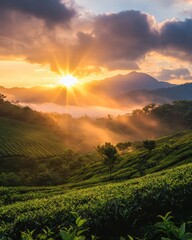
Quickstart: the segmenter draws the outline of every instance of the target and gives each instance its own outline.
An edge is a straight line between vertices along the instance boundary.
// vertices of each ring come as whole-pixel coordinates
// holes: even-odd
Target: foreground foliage
[[[154,174],[145,177],[117,183],[105,184],[92,187],[78,186],[73,189],[72,186],[41,188],[18,188],[18,190],[14,188],[0,188],[0,199],[1,203],[0,212],[0,235],[7,239],[20,239],[20,232],[36,230],[35,234],[38,235],[46,225],[52,232],[57,232],[57,226],[63,225],[68,228],[74,222],[74,217],[72,211],[78,212],[79,215],[88,220],[84,226],[90,228],[91,233],[100,237],[100,239],[110,239],[110,236],[122,236],[128,233],[134,233],[135,229],[141,231],[143,223],[151,224],[159,213],[164,214],[165,212],[172,211],[176,217],[187,221],[192,215],[191,203],[192,199],[192,163],[184,166]]]
[[[161,240],[188,240],[192,239],[192,233],[186,232],[186,224],[184,223],[179,227],[176,226],[171,219],[173,218],[170,214],[172,213],[168,212],[165,216],[158,216],[160,217],[162,221],[161,222],[157,222],[155,226],[157,229],[158,233],[159,233],[162,235]]]
[[[169,212],[164,216],[158,216],[162,220],[154,225],[155,230],[154,231],[154,238],[156,239],[167,240],[191,240],[192,238],[192,233],[186,231],[186,223],[181,223],[183,224],[179,227],[178,228],[172,220],[174,218],[171,216],[171,212]],[[77,213],[73,213],[74,217],[76,218],[75,225],[70,227],[69,229],[65,228],[64,230],[60,230],[60,233],[57,235],[60,236],[62,240],[84,240],[88,239],[85,234],[90,231],[88,230],[90,229],[84,228],[84,224],[85,224],[87,220],[86,219],[82,219]],[[33,238],[34,230],[30,232],[31,231],[23,232],[21,235],[21,240],[41,240],[45,239],[49,240],[53,240],[54,239],[50,237],[54,234],[49,228],[45,229],[47,230],[43,229],[43,233],[39,234],[36,238]],[[120,237],[120,240],[126,240],[127,238],[130,240],[134,240],[134,238],[129,235],[126,237],[128,238]],[[91,234],[91,239],[99,239],[92,235]],[[142,240],[147,240],[148,238],[143,236]],[[139,238],[136,239],[139,240]]]
[[[86,240],[86,235],[89,231],[89,229],[84,227],[87,221],[87,219],[82,219],[76,212],[72,212],[73,217],[74,215],[75,220],[75,224],[72,225],[68,228],[61,226],[59,228],[59,232],[58,234],[53,232],[47,227],[47,228],[42,230],[42,233],[38,234],[36,237],[34,236],[35,230],[31,231],[23,232],[21,234],[21,240],[53,240],[55,239],[51,237],[56,237],[62,240]],[[92,240],[96,240],[96,237],[92,235],[90,236]]]
[[[76,220],[75,219],[75,224],[69,227],[70,228],[65,228],[63,229],[60,225],[60,229],[58,234],[51,231],[48,227],[35,237],[34,234],[35,230],[31,231],[27,230],[27,232],[22,232],[21,235],[21,240],[54,240],[54,235],[57,239],[66,240],[86,240],[90,239],[94,240],[99,239],[92,235],[90,237],[89,233],[89,229],[84,226],[87,221],[87,219],[83,219],[76,213],[74,212],[72,213]],[[173,217],[171,216],[171,212],[169,212],[164,216],[160,216],[162,215],[157,216],[161,219],[161,221],[156,223],[153,227],[154,227],[154,232],[150,235],[154,235],[152,237],[148,237],[146,233],[144,237],[142,237],[142,240],[156,239],[165,240],[191,240],[192,238],[192,233],[186,231],[186,222],[182,223],[180,227],[177,227],[173,221],[172,222]],[[129,235],[126,237],[120,237],[120,240],[134,240],[134,238]],[[141,239],[137,238],[137,240]]]

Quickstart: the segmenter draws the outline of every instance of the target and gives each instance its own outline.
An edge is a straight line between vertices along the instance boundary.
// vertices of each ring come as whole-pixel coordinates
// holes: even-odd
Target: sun
[[[74,86],[76,84],[77,84],[78,81],[77,78],[72,75],[66,75],[64,76],[60,79],[59,84],[64,86],[68,88],[70,88]]]

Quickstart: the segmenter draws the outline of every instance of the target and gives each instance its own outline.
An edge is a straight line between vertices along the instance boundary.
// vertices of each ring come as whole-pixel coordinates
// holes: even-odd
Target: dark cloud
[[[192,61],[192,19],[187,19],[183,21],[171,20],[167,21],[160,25],[156,23],[153,17],[147,14],[132,10],[118,13],[100,15],[96,17],[93,26],[93,31],[90,33],[82,33],[78,35],[78,47],[79,51],[86,52],[87,57],[95,64],[99,63],[110,68],[115,68],[115,62],[117,69],[121,69],[121,66],[125,67],[127,62],[131,62],[135,67],[137,64],[137,60],[140,60],[145,57],[146,53],[153,51],[161,52],[164,55],[172,56],[178,59],[186,61]]]
[[[68,53],[66,58],[66,54],[60,55],[60,62],[65,69],[66,63],[71,70],[76,69],[80,65],[94,65],[106,67],[110,70],[115,70],[119,69],[128,70],[138,70],[139,68],[136,61],[142,57],[144,57],[147,52],[156,48],[158,34],[156,30],[152,25],[154,22],[153,18],[146,14],[133,10],[131,11],[126,11],[115,14],[106,14],[97,16],[93,20],[92,31],[86,33],[81,31],[76,34],[76,44],[68,46]],[[52,69],[57,68],[57,65],[53,64]]]
[[[71,61],[71,66],[74,65],[78,65],[79,63],[93,65],[97,65],[105,67],[111,70],[123,69],[124,70],[138,70],[139,68],[137,60],[145,56],[146,53],[156,48],[158,34],[156,30],[153,26],[154,22],[153,18],[146,14],[136,11],[130,10],[132,11],[126,11],[115,14],[108,14],[100,15],[94,18],[92,26],[93,30],[87,33],[83,32],[78,32],[76,36],[77,37],[77,41],[76,45],[72,47],[70,52],[70,56],[73,61]]]
[[[134,62],[123,60],[119,60],[115,61],[112,61],[107,63],[106,68],[107,66],[108,70],[118,70],[116,69],[123,70],[140,70],[140,68],[136,62]]]
[[[187,19],[183,21],[179,21],[173,20],[164,22],[160,27],[150,15],[136,11],[131,10],[118,13],[100,15],[96,17],[93,26],[93,31],[90,33],[79,33],[77,36],[78,42],[78,46],[76,46],[76,52],[80,55],[85,55],[91,64],[100,64],[106,67],[110,70],[121,69],[138,69],[137,60],[144,59],[146,53],[152,51],[156,51],[168,56],[172,56],[178,59],[185,60],[192,60],[192,19]]]
[[[48,23],[57,23],[69,21],[74,15],[75,11],[72,9],[67,8],[60,0],[1,0],[0,3],[0,10],[2,15],[4,10],[5,11],[18,11],[18,12],[31,15],[37,18],[45,20]]]
[[[165,22],[159,26],[156,23],[152,16],[141,12],[131,10],[133,11],[127,11],[114,14],[104,15],[96,17],[93,34],[94,34],[93,40],[97,50],[94,57],[98,59],[98,61],[103,62],[120,61],[124,60],[131,61],[136,61],[144,57],[147,52],[156,51],[166,55],[172,56],[178,59],[192,61],[192,19],[187,19],[183,21],[171,20]]]
[[[0,0],[0,56],[21,56],[31,63],[50,64],[52,70],[59,72],[59,68],[63,69],[67,69],[72,72],[76,71],[82,75],[94,71],[98,72],[104,67],[113,70],[121,69],[126,70],[134,70],[139,69],[137,62],[143,59],[148,52],[154,51],[183,60],[192,60],[192,19],[187,19],[183,21],[167,21],[158,26],[153,17],[147,14],[132,10],[118,13],[106,14],[95,16],[89,16],[86,20],[90,24],[83,24],[90,27],[80,29],[78,24],[75,25],[71,24],[71,28],[67,28],[60,24],[55,24],[56,28],[51,28],[41,20],[56,23],[65,22],[71,19],[74,15],[74,10],[71,10],[65,5],[58,0]],[[83,21],[76,17],[72,23]],[[184,72],[183,77],[191,76]],[[180,78],[179,73],[174,73]],[[166,72],[166,74],[175,74]]]
[[[165,81],[174,80],[172,79],[183,80],[192,80],[192,76],[190,72],[187,68],[179,68],[175,69],[162,69],[157,76],[158,79]]]
[[[159,47],[164,53],[169,55],[174,56],[183,60],[192,60],[192,54],[191,56],[192,50],[192,19],[187,19],[184,21],[168,21],[164,23],[161,29],[160,41],[160,45]]]
[[[97,57],[101,60],[105,60],[107,61],[113,59],[117,60],[121,59],[136,60],[142,56],[149,51],[155,48],[157,39],[157,32],[153,27],[151,23],[152,19],[149,15],[136,11],[130,10],[132,11],[126,11],[115,14],[106,15],[98,16],[96,19],[94,29],[94,36],[95,43],[97,47]]]

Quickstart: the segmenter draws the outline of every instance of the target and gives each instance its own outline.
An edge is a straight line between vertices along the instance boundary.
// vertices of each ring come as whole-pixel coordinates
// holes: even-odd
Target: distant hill
[[[62,139],[58,137],[47,128],[36,124],[32,124],[19,121],[12,119],[4,118],[0,117],[0,157],[22,156],[29,157],[45,157],[57,155],[61,154],[66,150],[62,142]]]
[[[128,92],[117,97],[116,100],[122,104],[133,103],[138,103],[136,104],[142,103],[146,104],[151,102],[156,103],[162,103],[171,102],[175,100],[192,100],[192,83],[188,83],[186,84],[180,85],[169,88],[167,88],[157,89],[152,91],[144,90]]]
[[[172,87],[175,85],[165,82],[161,82],[151,76],[147,74],[134,71],[126,75],[118,75],[114,77],[105,79],[100,81],[93,81],[89,83],[86,84],[86,89],[90,92],[94,92],[106,94],[110,96],[117,96],[124,93],[132,91],[141,90],[153,90],[161,88],[167,88]]]
[[[175,86],[165,82],[161,82],[152,77],[148,74],[135,72],[132,72],[126,75],[118,75],[114,77],[98,81],[93,81],[74,87],[72,91],[67,93],[66,87],[58,86],[52,88],[48,87],[19,88],[12,88],[8,89],[0,86],[0,93],[2,93],[9,96],[9,99],[13,99],[28,104],[33,103],[37,104],[44,103],[53,103],[61,105],[65,105],[67,104],[77,106],[111,106],[115,106],[114,99],[117,96],[124,94],[128,92],[142,90],[154,90],[162,88],[169,88]]]

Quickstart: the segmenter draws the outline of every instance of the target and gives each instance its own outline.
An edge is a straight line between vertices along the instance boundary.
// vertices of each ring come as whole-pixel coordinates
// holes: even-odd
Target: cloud
[[[107,63],[112,60],[117,61],[132,61],[136,63],[139,60],[143,59],[148,52],[154,51],[159,52],[165,55],[171,56],[184,61],[191,61],[192,59],[192,19],[185,19],[184,21],[172,20],[168,20],[158,25],[155,20],[151,15],[132,10],[113,14],[97,16],[94,26],[94,40],[97,51],[95,57],[98,61]]]
[[[186,60],[192,60],[192,54],[191,56],[192,46],[192,19],[187,19],[184,21],[175,21],[177,20],[171,21],[166,21],[162,26],[160,30],[161,30],[160,39],[160,44],[159,48],[166,54],[173,56],[179,59]]]
[[[82,76],[94,72],[102,72],[102,68],[107,68],[110,70],[134,70],[139,69],[138,62],[145,59],[146,54],[152,51],[186,61],[192,61],[192,19],[187,19],[183,21],[173,20],[168,20],[163,23],[159,24],[155,21],[154,17],[148,14],[133,10],[100,15],[75,15],[74,7],[70,7],[58,0],[0,0],[0,56],[22,57],[27,61],[32,63],[49,64],[52,70],[58,72],[62,69],[63,71],[68,70]],[[72,19],[69,27],[62,23],[67,23]],[[49,28],[50,24],[54,24],[54,28]]]
[[[187,4],[185,3],[190,4],[192,3],[192,0],[158,0],[159,3],[166,6],[166,7],[170,5],[181,4]]]
[[[35,63],[39,59],[46,62],[46,58],[48,59],[52,70],[59,72],[59,68],[68,70],[77,74],[87,73],[91,69],[98,69],[91,66],[105,67],[111,70],[115,70],[119,69],[124,70],[138,70],[139,67],[136,61],[143,56],[150,50],[154,48],[157,40],[156,39],[155,29],[151,23],[154,20],[146,14],[141,13],[137,11],[128,11],[120,13],[107,15],[107,14],[96,16],[89,20],[92,21],[92,29],[88,32],[78,31],[72,35],[68,42],[65,38],[61,42],[56,38],[49,44],[53,47],[46,48],[50,52],[39,51],[37,56],[37,51],[35,51],[28,56],[27,60]],[[54,55],[56,56],[56,60],[51,57],[50,49],[53,49]]]
[[[74,16],[75,12],[73,9],[69,9],[66,5],[59,0],[1,0],[0,3],[0,10],[2,14],[5,11],[16,11],[21,13],[30,15],[40,19],[44,20],[48,23],[59,23],[68,21]]]
[[[116,60],[118,61],[113,61],[109,62],[111,61],[107,62],[106,68],[107,66],[108,70],[118,70],[116,69],[121,70],[140,70],[140,68],[136,62],[127,61],[123,60]]]
[[[163,81],[176,80],[174,79],[179,80],[192,80],[192,76],[189,70],[186,68],[169,69],[165,68],[166,69],[163,69],[158,73],[157,78]]]
[[[138,11],[131,10],[118,13],[100,15],[92,18],[92,29],[88,32],[79,31],[76,35],[76,44],[72,46],[68,47],[71,56],[67,58],[72,60],[68,62],[72,70],[78,67],[88,65],[97,65],[108,68],[110,70],[134,70],[139,69],[137,62],[138,59],[145,56],[145,54],[155,48],[157,40],[157,33],[153,17]],[[63,59],[62,63],[66,64],[67,60]],[[54,65],[52,69],[55,69]]]
[[[130,10],[132,11],[126,11],[115,14],[103,15],[99,16],[95,19],[94,32],[93,30],[95,45],[98,47],[97,52],[97,57],[101,60],[107,61],[113,59],[118,60],[122,59],[131,60],[136,60],[155,47],[156,41],[156,31],[152,24],[152,19],[149,15],[136,11]]]

